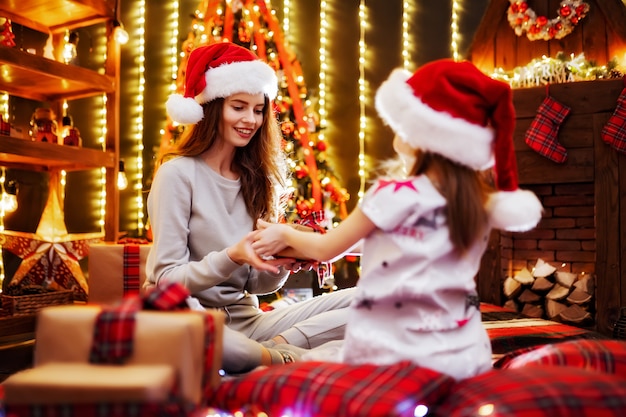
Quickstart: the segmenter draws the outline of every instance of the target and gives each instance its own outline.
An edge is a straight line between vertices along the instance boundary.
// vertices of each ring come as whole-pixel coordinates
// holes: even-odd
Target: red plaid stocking
[[[558,102],[549,96],[547,96],[539,107],[536,115],[525,135],[525,141],[533,150],[557,163],[563,163],[567,158],[567,150],[557,141],[558,131],[560,126],[572,109]]]
[[[624,88],[621,93],[617,101],[617,106],[613,114],[603,128],[601,134],[603,141],[608,144],[616,150],[620,152],[626,153],[626,88]]]

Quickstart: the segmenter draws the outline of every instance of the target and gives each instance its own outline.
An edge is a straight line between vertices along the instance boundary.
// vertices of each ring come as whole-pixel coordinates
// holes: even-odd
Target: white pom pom
[[[535,194],[529,191],[520,190],[503,192],[502,190],[491,195],[487,205],[487,209],[490,215],[490,223],[494,228],[504,230],[516,232],[526,231],[535,227],[541,219],[543,210],[542,206]]]
[[[178,94],[170,95],[166,103],[166,110],[171,119],[176,122],[182,124],[194,124],[202,120],[204,114],[202,106],[192,98],[188,97],[186,98]]]

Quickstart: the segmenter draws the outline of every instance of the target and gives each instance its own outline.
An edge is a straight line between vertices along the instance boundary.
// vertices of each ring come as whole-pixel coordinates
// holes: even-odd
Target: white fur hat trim
[[[464,119],[454,117],[447,112],[437,111],[427,105],[419,98],[415,96],[413,90],[407,82],[412,73],[402,69],[395,69],[377,91],[375,105],[380,116],[394,131],[399,137],[412,147],[421,149],[440,154],[460,164],[476,170],[481,170],[494,166],[493,148],[494,131],[490,126],[484,127],[471,123]]]

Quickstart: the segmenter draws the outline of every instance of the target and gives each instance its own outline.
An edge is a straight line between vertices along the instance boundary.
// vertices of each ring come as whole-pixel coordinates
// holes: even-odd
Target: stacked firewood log
[[[541,318],[579,325],[588,325],[593,324],[594,298],[594,276],[590,274],[579,274],[559,270],[554,266],[539,258],[531,270],[525,268],[513,276],[505,279],[503,286],[503,292],[506,298],[505,306],[530,317]]]

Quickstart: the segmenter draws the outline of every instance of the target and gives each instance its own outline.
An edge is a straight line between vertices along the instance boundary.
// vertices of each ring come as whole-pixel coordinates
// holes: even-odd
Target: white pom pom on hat
[[[490,78],[468,61],[457,62],[450,59],[441,59],[425,64],[412,74],[404,69],[395,69],[377,91],[375,101],[376,108],[380,116],[400,138],[412,147],[439,154],[451,160],[475,170],[482,170],[495,165],[494,172],[497,192],[492,195],[487,205],[492,226],[499,229],[514,231],[521,231],[533,229],[541,219],[543,209],[537,197],[531,192],[519,189],[516,159],[512,141],[515,123],[515,111],[512,101],[512,93],[509,84]]]
[[[237,93],[264,94],[271,100],[275,98],[278,91],[278,80],[275,72],[269,65],[262,61],[251,51],[238,45],[228,42],[214,44],[197,47],[190,53],[185,74],[185,95],[174,94],[169,97],[166,103],[166,109],[168,114],[173,121],[183,124],[193,124],[199,122],[203,117],[203,104],[217,98],[224,98]]]

